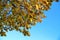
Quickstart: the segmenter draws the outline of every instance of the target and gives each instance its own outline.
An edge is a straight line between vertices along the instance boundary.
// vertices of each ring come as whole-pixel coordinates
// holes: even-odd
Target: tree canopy
[[[46,17],[43,12],[45,10],[51,9],[50,8],[50,7],[53,1],[59,2],[57,1],[59,0],[0,0],[0,36],[6,36],[6,32],[14,30],[22,32],[24,35],[25,36],[30,36],[29,30],[31,27],[31,25],[36,25],[36,23],[41,22],[42,22],[42,18],[45,18]]]

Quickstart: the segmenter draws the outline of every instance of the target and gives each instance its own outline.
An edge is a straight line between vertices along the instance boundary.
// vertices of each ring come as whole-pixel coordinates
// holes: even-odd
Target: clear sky
[[[45,19],[44,18],[42,23],[38,23],[34,26],[32,26],[32,28],[30,30],[31,36],[30,37],[26,36],[23,36],[23,34],[16,31],[14,31],[8,32],[6,37],[0,37],[0,40],[60,40],[60,2],[56,3],[58,2],[53,2],[51,8],[52,9],[48,9],[50,10],[44,12],[47,17]]]

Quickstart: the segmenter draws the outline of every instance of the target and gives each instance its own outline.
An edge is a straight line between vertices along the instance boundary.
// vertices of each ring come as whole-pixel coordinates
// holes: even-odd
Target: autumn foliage
[[[31,27],[31,25],[36,25],[37,22],[42,22],[42,18],[45,18],[46,17],[43,12],[44,10],[48,10],[50,7],[53,1],[54,0],[0,0],[0,35],[2,36],[6,36],[6,32],[14,30],[22,32],[25,36],[30,36],[29,30]],[[54,1],[59,1],[57,0],[56,0]]]

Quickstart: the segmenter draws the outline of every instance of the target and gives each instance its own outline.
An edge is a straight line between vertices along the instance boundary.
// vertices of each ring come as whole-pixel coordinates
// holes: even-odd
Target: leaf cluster
[[[30,36],[29,30],[31,27],[31,25],[36,25],[37,22],[42,22],[42,18],[45,18],[46,17],[43,12],[45,10],[46,10],[50,9],[51,3],[52,5],[53,0],[0,0],[0,35],[2,36],[6,36],[6,32],[14,30],[22,32],[25,36]],[[54,0],[56,1],[58,0]],[[10,13],[11,13],[11,14],[10,15]]]

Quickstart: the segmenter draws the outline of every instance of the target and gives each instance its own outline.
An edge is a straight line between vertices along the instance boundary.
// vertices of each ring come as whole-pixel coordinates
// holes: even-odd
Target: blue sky
[[[0,37],[0,40],[60,40],[60,2],[53,2],[51,8],[52,9],[48,9],[50,10],[44,12],[47,17],[44,19],[43,19],[42,23],[38,23],[34,26],[32,26],[32,28],[30,30],[31,36],[30,37],[26,36],[23,36],[23,34],[16,31],[14,31],[8,32],[6,37]]]

